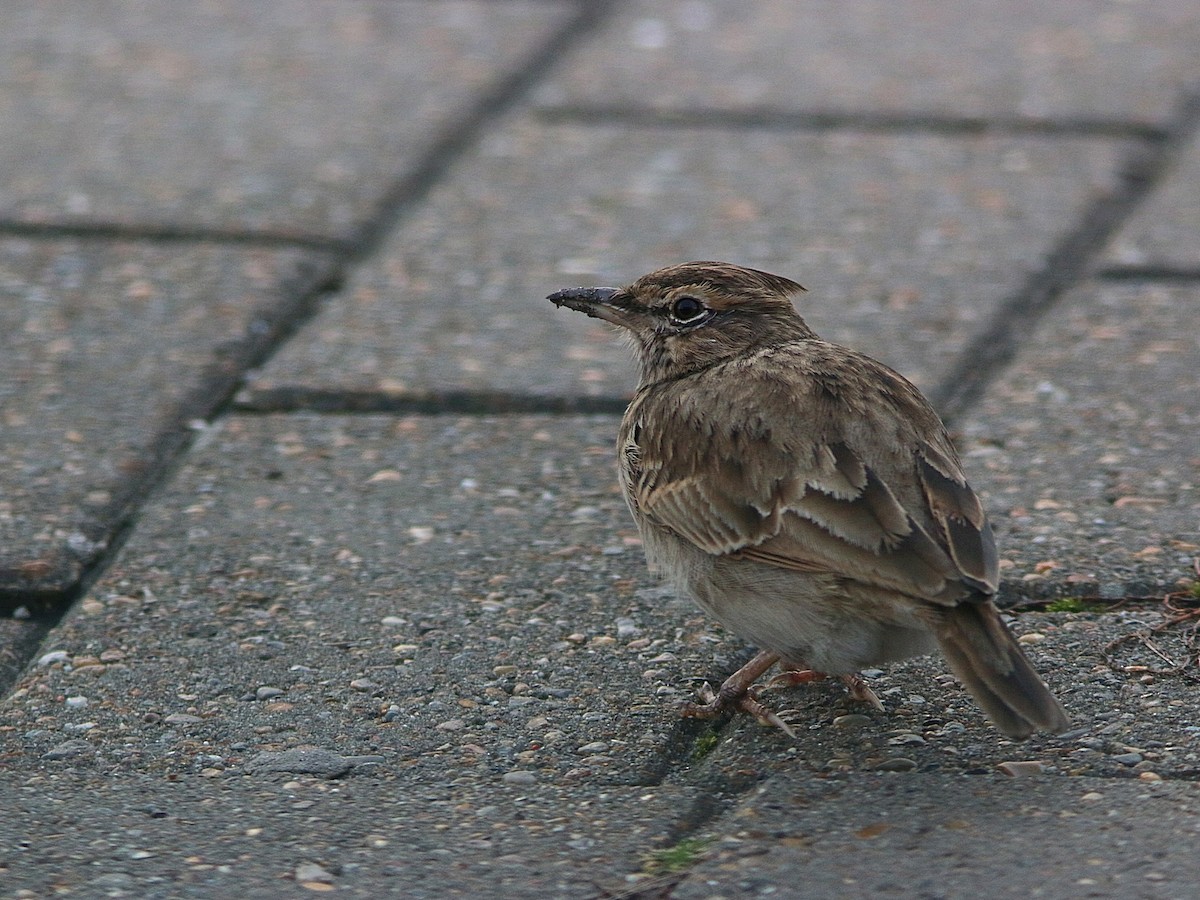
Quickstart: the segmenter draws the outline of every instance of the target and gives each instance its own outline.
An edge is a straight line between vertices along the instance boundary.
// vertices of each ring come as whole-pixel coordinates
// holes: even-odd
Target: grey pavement
[[[524,0],[45,5],[27,0],[6,8],[0,60],[0,590],[0,895],[18,897],[414,896],[583,897],[1189,897],[1195,894],[1199,764],[1200,394],[1200,8],[1183,0],[995,4]],[[752,651],[649,576],[615,481],[611,443],[633,377],[628,353],[604,326],[554,309],[541,298],[556,287],[621,281],[687,258],[722,258],[777,271],[807,285],[801,311],[820,334],[880,357],[916,381],[945,413],[996,526],[1010,623],[1074,720],[1064,736],[1005,741],[933,656],[867,673],[886,709],[863,709],[830,683],[767,692],[797,738],[746,719],[682,721],[675,708]]]

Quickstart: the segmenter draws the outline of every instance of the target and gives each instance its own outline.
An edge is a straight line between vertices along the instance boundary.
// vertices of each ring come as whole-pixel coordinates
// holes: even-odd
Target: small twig
[[[1162,603],[1166,610],[1165,617],[1160,623],[1116,638],[1104,646],[1103,653],[1106,662],[1112,670],[1129,674],[1147,674],[1157,676],[1173,676],[1180,675],[1193,680],[1200,680],[1200,666],[1200,608],[1197,604],[1197,598],[1186,592],[1171,592],[1162,597]],[[1168,669],[1149,666],[1119,664],[1114,657],[1118,647],[1137,642],[1168,665]],[[1188,653],[1182,661],[1174,659],[1156,645],[1152,637],[1186,623],[1189,623],[1188,633],[1182,638]],[[1200,575],[1200,559],[1196,564]]]

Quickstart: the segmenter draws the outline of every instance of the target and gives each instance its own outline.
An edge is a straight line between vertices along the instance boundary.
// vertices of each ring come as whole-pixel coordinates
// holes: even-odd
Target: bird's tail
[[[973,601],[968,600],[948,608],[940,608],[933,612],[932,628],[941,650],[953,671],[1000,731],[1015,740],[1023,740],[1039,729],[1055,733],[1067,730],[1070,722],[1061,706],[1042,681],[989,600]]]

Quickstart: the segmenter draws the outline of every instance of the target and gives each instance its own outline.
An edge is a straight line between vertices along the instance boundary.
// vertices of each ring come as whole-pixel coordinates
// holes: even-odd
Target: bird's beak
[[[605,287],[579,287],[556,291],[546,298],[556,305],[582,312],[589,316],[599,318],[627,328],[632,327],[633,317],[630,311],[611,302],[620,293],[617,289]]]

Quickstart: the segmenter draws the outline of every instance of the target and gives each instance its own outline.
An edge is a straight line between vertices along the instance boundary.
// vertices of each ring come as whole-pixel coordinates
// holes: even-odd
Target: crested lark
[[[624,289],[576,288],[551,294],[550,301],[621,326],[630,334],[641,361],[641,382],[619,428],[619,477],[650,563],[729,629],[759,647],[760,654],[684,714],[706,716],[735,704],[782,725],[755,700],[752,682],[779,660],[815,670],[798,679],[838,673],[865,698],[874,698],[855,673],[863,668],[940,649],[952,669],[1003,734],[1021,740],[1037,729],[1064,731],[1069,721],[1001,620],[992,600],[998,585],[998,559],[990,526],[941,421],[920,392],[899,374],[867,356],[817,338],[790,302],[801,286],[785,278],[725,263],[695,261],[648,274]]]

